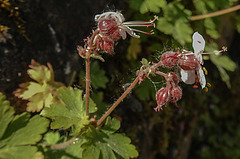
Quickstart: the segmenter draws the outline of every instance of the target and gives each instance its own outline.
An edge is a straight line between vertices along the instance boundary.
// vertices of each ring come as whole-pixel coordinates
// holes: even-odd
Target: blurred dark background
[[[206,43],[214,41],[219,47],[224,46],[228,47],[227,55],[237,66],[234,71],[227,71],[231,88],[222,80],[216,65],[209,60],[205,61],[205,66],[208,70],[207,80],[213,85],[207,92],[181,84],[183,91],[183,97],[179,103],[179,109],[170,104],[160,112],[156,112],[152,109],[157,105],[154,97],[157,89],[164,85],[164,81],[155,77],[150,81],[143,82],[143,86],[138,86],[119,106],[112,115],[121,119],[122,126],[120,131],[125,133],[132,139],[132,143],[136,146],[140,154],[139,158],[159,159],[172,158],[176,159],[197,158],[240,158],[240,128],[239,124],[240,120],[240,89],[240,72],[238,67],[240,60],[240,35],[238,31],[240,25],[239,11],[218,17],[217,30],[221,36],[214,40],[206,32],[200,33],[205,37]],[[4,93],[19,113],[25,111],[26,103],[13,96],[12,92],[17,89],[19,84],[31,80],[26,73],[32,58],[44,66],[48,61],[52,64],[55,74],[55,80],[68,85],[74,71],[78,74],[74,77],[73,87],[83,88],[79,73],[84,70],[84,60],[79,57],[76,49],[76,45],[84,45],[84,41],[96,27],[94,16],[105,11],[121,11],[127,20],[147,20],[155,14],[149,13],[142,15],[133,4],[142,4],[143,0],[120,1],[116,0],[80,0],[72,0],[68,1],[60,0],[39,1],[27,0],[23,2],[12,0],[12,5],[18,7],[19,16],[9,16],[9,12],[1,8],[0,24],[10,26],[9,33],[13,37],[4,42],[0,42],[0,92]],[[183,46],[171,36],[156,29],[155,35],[151,37],[143,35],[141,41],[141,49],[134,58],[129,57],[128,47],[134,47],[129,36],[126,40],[119,40],[115,48],[115,56],[104,54],[105,62],[98,61],[100,68],[106,71],[106,76],[109,80],[105,89],[101,88],[92,91],[104,93],[103,103],[110,104],[115,101],[134,78],[136,70],[140,68],[140,62],[143,57],[155,61],[159,58],[163,51],[175,49]],[[199,32],[204,29],[203,23],[198,21],[189,23],[195,30],[201,26]],[[182,3],[185,7],[194,11],[193,2],[189,0]],[[186,48],[191,49],[191,43],[186,42]],[[218,10],[223,9],[227,6],[219,6]],[[234,5],[240,4],[236,0]],[[232,18],[237,20],[231,22]]]

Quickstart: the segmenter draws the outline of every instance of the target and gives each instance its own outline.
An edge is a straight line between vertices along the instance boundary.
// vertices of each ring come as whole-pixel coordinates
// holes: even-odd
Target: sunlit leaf
[[[46,81],[50,81],[51,79],[52,72],[47,67],[43,65],[41,65],[35,61],[33,59],[31,62],[31,66],[30,64],[29,67],[32,68],[28,70],[28,73],[30,77],[39,83],[46,82]]]
[[[19,115],[13,116],[14,112],[14,111],[9,105],[5,98],[1,93],[0,96],[0,127],[1,125],[0,133],[1,131],[0,138],[0,158],[10,158],[14,159],[23,158],[31,158],[35,159],[39,158],[43,158],[42,153],[38,152],[38,148],[33,144],[35,144],[42,139],[42,134],[47,131],[47,129],[49,125],[49,121],[45,118],[38,115],[34,115],[31,119],[29,114],[25,113],[23,113]]]
[[[82,95],[82,91],[77,89],[74,89],[71,87],[67,88],[60,88],[59,91],[59,98],[63,101],[64,105],[60,104],[54,104],[49,107],[44,109],[41,114],[52,119],[51,128],[53,129],[62,128],[67,129],[71,127],[75,133],[79,132],[85,125],[89,124],[88,116],[86,114],[86,108],[84,103],[85,103]],[[89,110],[91,114],[97,110],[92,100],[91,100],[89,104]]]
[[[41,65],[33,60],[28,71],[29,76],[35,81],[23,83],[19,85],[20,88],[15,91],[14,94],[18,97],[29,101],[27,105],[27,111],[32,112],[38,112],[44,108],[42,107],[48,107],[52,104],[58,102],[57,98],[55,98],[56,90],[64,84],[57,82],[54,81],[54,73],[51,65],[48,62],[48,67]]]
[[[9,106],[9,102],[7,100],[6,102],[6,97],[0,93],[0,122],[1,120],[0,125],[0,137],[1,139],[6,129],[13,118],[14,110],[13,108]]]
[[[138,152],[137,152],[135,147],[131,143],[130,145],[131,140],[123,134],[117,133],[114,132],[120,127],[120,123],[119,120],[113,118],[112,120],[109,116],[105,125],[102,129],[99,130],[91,126],[84,136],[87,140],[87,142],[83,144],[84,151],[83,152],[83,157],[96,159],[99,158],[109,159],[116,158],[117,154],[123,158],[131,158],[136,157],[138,156]],[[94,156],[92,153],[95,152]]]

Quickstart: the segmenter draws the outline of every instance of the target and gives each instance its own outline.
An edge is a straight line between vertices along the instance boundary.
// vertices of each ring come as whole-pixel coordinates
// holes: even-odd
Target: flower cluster
[[[206,85],[206,81],[204,72],[202,66],[203,62],[201,52],[202,54],[205,46],[205,41],[201,35],[197,32],[196,31],[193,35],[193,43],[194,53],[190,51],[183,50],[179,50],[178,52],[169,51],[164,53],[161,58],[161,60],[164,66],[171,68],[177,65],[179,66],[180,70],[181,78],[184,83],[189,84],[200,83],[200,84],[203,89]],[[196,87],[196,85],[193,86]]]
[[[205,45],[205,41],[201,35],[197,32],[196,31],[193,35],[193,43],[194,53],[190,51],[187,51],[183,49],[176,52],[172,51],[168,51],[164,53],[161,57],[160,62],[163,66],[170,68],[176,67],[177,65],[180,70],[181,79],[184,83],[189,84],[195,84],[192,88],[196,88],[199,86],[195,85],[200,82],[201,87],[205,89],[206,83],[206,81],[204,72],[202,66],[203,64],[202,55]],[[178,86],[179,80],[178,76],[176,73],[172,72],[166,74],[157,71],[156,74],[158,74],[165,77],[165,79],[167,83],[166,87],[160,88],[156,94],[157,106],[154,111],[160,111],[165,104],[169,102],[174,103],[177,107],[177,101],[181,99],[182,97],[182,91],[180,87]]]
[[[194,84],[193,88],[198,88],[197,84],[201,85],[202,89],[209,85],[206,81],[205,77],[206,71],[204,67],[202,67],[203,63],[202,55],[204,50],[205,45],[205,41],[203,37],[197,31],[192,35],[193,41],[192,45],[194,50],[194,52],[182,49],[175,52],[173,51],[168,51],[164,53],[158,63],[152,63],[147,61],[146,59],[142,61],[142,65],[141,69],[137,71],[137,77],[136,81],[140,84],[147,76],[148,79],[150,74],[157,74],[162,76],[165,78],[167,85],[157,91],[156,95],[157,105],[154,111],[160,111],[165,104],[169,102],[174,103],[177,107],[177,103],[182,97],[182,90],[179,86],[179,82],[180,80],[187,84]],[[141,37],[135,33],[138,32],[150,35],[153,34],[152,29],[150,32],[146,32],[132,28],[130,27],[155,27],[154,21],[158,19],[156,16],[153,20],[145,21],[133,21],[125,22],[124,16],[119,12],[110,12],[112,11],[99,14],[95,16],[95,20],[97,24],[97,28],[92,34],[91,38],[87,38],[84,47],[78,46],[79,55],[84,58],[88,59],[88,64],[90,58],[98,54],[99,51],[104,51],[112,55],[114,54],[114,44],[117,40],[121,39],[126,39],[127,34],[135,38],[139,38]],[[174,72],[164,73],[159,71],[159,67],[166,67],[170,68],[177,67],[180,72],[179,74]]]
[[[158,74],[164,76],[167,83],[166,87],[163,87],[157,91],[159,92],[156,93],[157,107],[153,109],[155,109],[155,111],[159,111],[163,109],[161,108],[168,102],[174,103],[177,107],[177,101],[179,101],[182,97],[182,89],[178,86],[179,80],[177,74],[173,72],[167,73],[169,74],[164,74],[161,72],[155,72]]]
[[[95,16],[95,22],[96,20],[98,26],[99,34],[95,37],[94,42],[96,45],[96,49],[98,50],[102,50],[110,54],[114,54],[114,42],[118,40],[122,37],[122,39],[126,39],[126,33],[127,33],[133,37],[137,38],[141,37],[134,32],[139,32],[150,35],[153,34],[153,31],[147,32],[131,28],[130,27],[138,26],[143,27],[148,27],[152,26],[155,27],[155,23],[154,22],[157,18],[156,16],[154,20],[146,21],[135,21],[123,22],[126,20],[120,12],[106,12]]]

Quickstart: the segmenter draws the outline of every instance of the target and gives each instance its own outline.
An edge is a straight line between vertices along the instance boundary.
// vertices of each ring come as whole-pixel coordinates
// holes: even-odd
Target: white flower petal
[[[197,32],[195,32],[192,37],[193,38],[193,42],[192,45],[194,49],[194,53],[202,53],[204,51],[205,45],[205,41],[201,34],[200,34]],[[203,65],[203,61],[202,56],[201,54],[197,54],[195,55],[200,63],[201,64]]]
[[[197,73],[200,85],[201,85],[202,89],[206,86],[206,80],[204,72],[202,68],[200,67],[197,71]]]
[[[110,18],[110,17],[114,18],[120,23],[122,23],[125,19],[121,13],[119,12],[104,12],[104,13],[96,15],[95,17],[95,21],[98,22],[100,19],[105,18]]]
[[[197,32],[195,32],[192,37],[193,41],[192,45],[194,49],[194,53],[199,53],[204,51],[205,45],[205,41],[201,34],[200,34]]]
[[[187,84],[191,84],[195,83],[195,70],[185,70],[181,69],[180,72],[182,81]]]

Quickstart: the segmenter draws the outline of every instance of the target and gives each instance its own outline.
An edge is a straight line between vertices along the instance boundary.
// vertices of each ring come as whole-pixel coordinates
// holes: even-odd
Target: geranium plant
[[[120,120],[110,117],[111,113],[119,104],[133,89],[136,85],[140,85],[146,78],[150,78],[158,75],[164,77],[167,84],[156,92],[156,107],[152,109],[157,112],[164,109],[164,105],[169,102],[178,107],[177,103],[182,97],[182,88],[178,85],[182,81],[187,84],[194,84],[193,88],[197,89],[199,83],[201,88],[206,90],[211,85],[205,80],[206,70],[203,66],[202,54],[209,54],[204,52],[205,40],[197,31],[193,35],[193,46],[194,52],[185,50],[183,48],[176,51],[167,51],[162,54],[158,61],[149,62],[145,59],[141,60],[142,66],[136,73],[136,77],[125,91],[111,106],[103,115],[98,114],[97,110],[100,109],[91,98],[91,94],[90,90],[91,84],[91,71],[90,64],[93,59],[99,59],[104,62],[103,54],[106,53],[112,56],[118,52],[114,50],[115,42],[121,39],[126,39],[127,34],[135,38],[141,38],[136,32],[150,35],[154,34],[153,30],[158,16],[154,16],[153,20],[145,21],[133,21],[125,22],[124,16],[119,12],[106,12],[95,16],[95,20],[97,25],[97,29],[92,31],[91,35],[85,39],[85,46],[77,46],[78,54],[85,59],[86,74],[85,79],[86,84],[84,90],[68,87],[54,80],[54,74],[52,66],[48,63],[48,67],[41,65],[33,60],[28,71],[29,75],[34,81],[21,84],[19,89],[14,92],[15,96],[29,101],[27,111],[32,112],[40,112],[41,118],[39,115],[31,118],[25,114],[14,116],[13,111],[5,100],[4,96],[0,94],[0,108],[1,117],[7,118],[7,122],[1,123],[0,138],[0,148],[5,147],[0,150],[0,158],[16,158],[16,156],[11,156],[12,151],[18,152],[23,151],[27,153],[22,155],[27,158],[33,154],[33,158],[40,158],[44,156],[51,158],[51,155],[60,156],[64,158],[70,158],[69,155],[76,158],[93,159],[103,158],[101,159],[126,158],[135,158],[139,155],[135,146],[131,144],[131,140],[124,133],[118,133],[120,126]],[[30,129],[34,129],[30,135],[35,135],[34,140],[27,141],[21,141],[13,143],[14,135],[24,135],[22,131],[30,131]],[[48,126],[47,118],[51,120],[50,127],[53,130],[46,133],[41,143],[36,146],[36,142],[40,141],[39,135],[45,133]],[[144,27],[149,28],[149,32],[138,30],[133,27]],[[41,124],[34,125],[35,120],[41,120]],[[29,153],[23,149],[29,147]],[[8,129],[12,134],[6,134]],[[62,135],[61,131],[69,135]],[[226,50],[226,49],[216,52],[218,53]],[[167,73],[164,68],[168,68]]]

